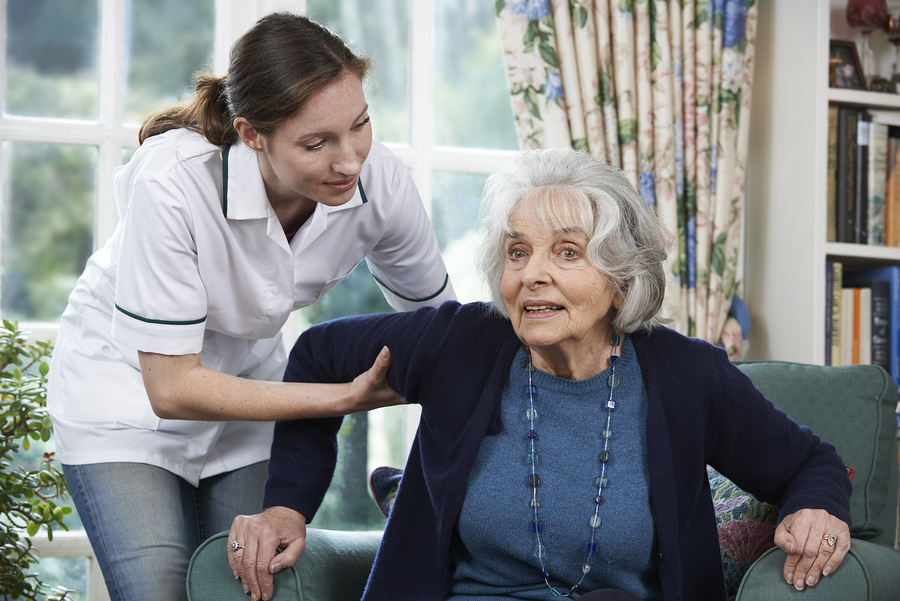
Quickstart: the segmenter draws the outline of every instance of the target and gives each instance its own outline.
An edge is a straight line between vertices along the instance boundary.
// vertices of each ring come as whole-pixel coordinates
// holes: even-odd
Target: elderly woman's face
[[[567,354],[588,353],[609,347],[611,308],[619,302],[605,276],[588,261],[586,254],[590,234],[577,224],[563,224],[553,231],[548,230],[530,202],[525,202],[515,211],[510,221],[511,236],[506,241],[506,261],[501,283],[501,293],[514,328],[520,339],[532,348],[552,348]]]

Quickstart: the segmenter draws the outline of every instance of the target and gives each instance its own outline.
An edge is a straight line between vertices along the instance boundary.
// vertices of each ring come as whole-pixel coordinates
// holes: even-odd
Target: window
[[[0,51],[5,74],[0,79],[3,112],[0,116],[0,168],[4,177],[0,195],[0,316],[24,322],[36,337],[53,337],[55,325],[87,257],[112,235],[117,219],[111,184],[113,169],[127,161],[137,144],[137,127],[147,112],[190,94],[192,73],[210,64],[218,71],[225,68],[230,43],[267,11],[285,8],[306,12],[339,33],[351,46],[371,56],[377,66],[367,86],[374,133],[407,163],[429,212],[457,294],[464,301],[483,299],[486,293],[471,268],[481,187],[487,174],[517,148],[491,1],[478,0],[262,0],[254,4],[236,0],[0,0],[6,43]],[[345,420],[339,471],[315,525],[336,528],[377,528],[383,524],[365,484],[370,469],[385,462],[401,466],[415,429],[413,410],[393,408]],[[105,591],[83,534],[36,541],[45,557],[56,556],[41,563],[46,582],[77,589],[77,599],[104,600]],[[363,265],[321,302],[296,314],[286,328],[288,341],[310,324],[345,314],[389,310]]]

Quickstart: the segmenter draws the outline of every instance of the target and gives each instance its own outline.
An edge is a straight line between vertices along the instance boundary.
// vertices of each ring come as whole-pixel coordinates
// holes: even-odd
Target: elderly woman
[[[291,353],[287,377],[297,381],[342,382],[366,369],[386,345],[394,358],[386,382],[409,402],[422,404],[421,422],[366,590],[365,600],[551,599],[560,596],[618,599],[714,600],[726,597],[716,527],[705,467],[708,463],[765,502],[779,504],[782,516],[774,542],[787,553],[784,578],[799,590],[835,570],[849,549],[849,480],[835,449],[773,407],[720,349],[664,328],[657,316],[663,299],[666,234],[654,214],[619,171],[571,149],[524,152],[487,180],[480,268],[489,283],[494,304],[448,304],[411,313],[355,317],[322,325],[303,334]],[[278,423],[269,468],[265,514],[236,519],[230,539],[247,547],[230,554],[232,567],[255,599],[272,596],[270,573],[293,563],[303,550],[305,529],[322,499],[332,471],[339,419]]]

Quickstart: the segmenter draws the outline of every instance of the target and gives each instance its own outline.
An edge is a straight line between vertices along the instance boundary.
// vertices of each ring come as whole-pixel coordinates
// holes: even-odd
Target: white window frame
[[[98,148],[94,228],[94,246],[96,251],[112,235],[118,220],[111,182],[115,168],[121,164],[124,150],[138,146],[138,125],[122,125],[121,117],[124,100],[123,58],[124,52],[124,0],[99,0],[98,60],[100,93],[97,121],[85,121],[7,116],[0,111],[0,162],[3,141],[84,145]],[[411,58],[411,139],[409,144],[388,144],[410,169],[429,215],[432,207],[432,184],[434,170],[487,174],[512,155],[513,151],[459,149],[434,146],[434,85],[433,76],[435,0],[410,0]],[[218,73],[226,70],[230,45],[261,16],[275,10],[291,10],[306,13],[306,0],[216,0],[216,18],[213,66]],[[88,592],[88,601],[109,601],[108,595],[98,566],[86,536],[82,533],[55,532],[53,542],[40,535],[32,539],[41,557],[86,557],[90,562]],[[46,323],[26,323],[21,325],[33,338],[55,340],[59,325]],[[415,433],[416,419],[407,419],[406,432],[407,449]],[[0,24],[6,32],[7,0],[0,0]],[[5,44],[0,44],[0,65],[6,65]],[[0,77],[0,98],[5,98],[5,77]],[[0,188],[0,207],[4,200]]]

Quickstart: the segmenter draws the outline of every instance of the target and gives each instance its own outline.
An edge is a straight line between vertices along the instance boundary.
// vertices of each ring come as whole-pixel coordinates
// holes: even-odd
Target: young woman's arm
[[[391,363],[390,351],[385,346],[375,359],[372,367],[355,378],[352,382],[341,384],[322,384],[287,382],[269,382],[246,379],[221,373],[201,365],[200,354],[182,355],[166,355],[144,352],[138,353],[143,381],[154,412],[161,418],[210,421],[227,420],[269,421],[340,416],[403,403],[404,399],[393,391],[386,383],[386,375]]]

